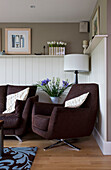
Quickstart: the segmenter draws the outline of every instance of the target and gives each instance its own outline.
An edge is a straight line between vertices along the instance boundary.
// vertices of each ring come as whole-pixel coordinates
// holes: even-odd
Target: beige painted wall
[[[104,34],[102,35],[107,34],[107,0],[98,0],[95,8],[90,21],[90,30],[89,39],[93,38],[92,37],[92,26],[91,22],[92,24],[92,19],[96,11],[97,7],[100,7],[100,33],[101,35]]]
[[[37,53],[43,53],[43,48],[44,44],[47,48],[46,49],[46,54],[48,54],[48,50],[47,41],[53,41],[51,40],[59,41],[61,40],[67,42],[66,54],[67,53],[82,53],[82,42],[84,39],[88,40],[89,36],[89,34],[87,33],[79,33],[79,23],[68,23],[70,24],[64,23],[48,23],[50,24],[42,23],[16,23],[18,24],[12,23],[8,23],[4,24],[0,24],[0,28],[2,28],[2,50],[5,49],[5,31],[4,31],[6,27],[10,27],[12,28],[17,27],[21,28],[24,27],[28,27],[32,28],[32,54]]]

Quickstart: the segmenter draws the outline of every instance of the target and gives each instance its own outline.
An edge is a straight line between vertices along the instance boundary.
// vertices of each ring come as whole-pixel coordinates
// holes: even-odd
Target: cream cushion
[[[7,95],[6,108],[6,109],[3,113],[3,114],[10,113],[11,113],[15,111],[15,106],[16,100],[26,100],[27,97],[29,92],[29,87],[19,92],[13,94]]]
[[[65,107],[72,108],[77,108],[81,106],[83,104],[87,97],[89,93],[90,92],[86,93],[77,97],[74,98],[66,101],[65,103]]]

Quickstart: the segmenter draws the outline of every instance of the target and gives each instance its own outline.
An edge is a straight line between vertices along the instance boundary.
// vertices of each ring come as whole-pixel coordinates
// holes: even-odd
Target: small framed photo
[[[5,53],[8,54],[31,54],[31,29],[29,28],[5,28]]]
[[[92,36],[99,35],[100,27],[100,8],[98,7],[92,20]]]

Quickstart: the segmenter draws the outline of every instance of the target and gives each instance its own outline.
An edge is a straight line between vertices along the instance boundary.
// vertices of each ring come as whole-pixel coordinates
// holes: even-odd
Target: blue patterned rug
[[[0,158],[0,169],[5,170],[30,170],[32,163],[35,157],[37,151],[37,147],[10,147],[8,148],[4,148],[3,152],[3,156],[1,157]]]

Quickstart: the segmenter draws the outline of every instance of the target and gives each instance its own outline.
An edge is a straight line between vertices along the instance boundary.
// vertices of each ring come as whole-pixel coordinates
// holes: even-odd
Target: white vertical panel
[[[26,84],[26,71],[25,67],[26,69],[25,57],[20,57],[19,61],[20,67],[19,65],[20,70],[19,68],[20,79],[20,83],[21,85]]]
[[[37,57],[33,57],[32,62],[32,74],[33,80],[33,84],[34,84],[38,83],[36,82],[39,81],[39,68],[38,70],[39,65],[38,58]]]
[[[39,57],[39,62],[38,60],[39,64],[38,66],[39,70],[39,81],[45,79],[46,78],[46,74],[45,71],[46,73],[46,69],[45,66],[46,68],[45,62],[46,58],[44,57]]]
[[[6,84],[6,79],[5,72],[6,74],[5,67],[6,69],[5,64],[5,60],[6,62],[5,56],[4,58],[0,58],[0,85],[5,84]]]
[[[59,73],[58,66],[59,65],[58,61],[58,57],[53,57],[52,60],[52,73],[53,77],[59,77]]]
[[[45,72],[46,78],[52,79],[50,78],[54,77],[52,75],[52,67],[53,69],[52,62],[52,58],[50,57],[46,57],[46,64],[45,62],[46,66],[46,69],[45,67],[46,74]]]
[[[26,58],[25,63],[25,67],[26,65],[25,70],[25,74],[26,78],[25,76],[26,84],[31,84],[32,86],[33,82],[33,71],[32,73],[33,69],[32,66],[33,68],[32,59],[33,58]]]
[[[107,125],[106,118],[107,114],[106,109],[107,105],[106,107],[106,60],[105,62],[106,58],[106,47],[104,43],[104,38],[93,51],[91,54],[91,67],[90,82],[97,83],[99,86],[99,103],[100,107],[99,120],[98,125],[99,129],[98,130],[100,134],[103,138],[105,141],[107,138]]]
[[[13,84],[13,58],[8,57],[10,58],[7,57],[5,62],[6,62],[5,68],[6,72],[6,78],[5,76],[6,82],[6,84]]]
[[[12,60],[13,64],[13,84],[20,84],[20,58],[14,58],[13,56],[13,62]]]

